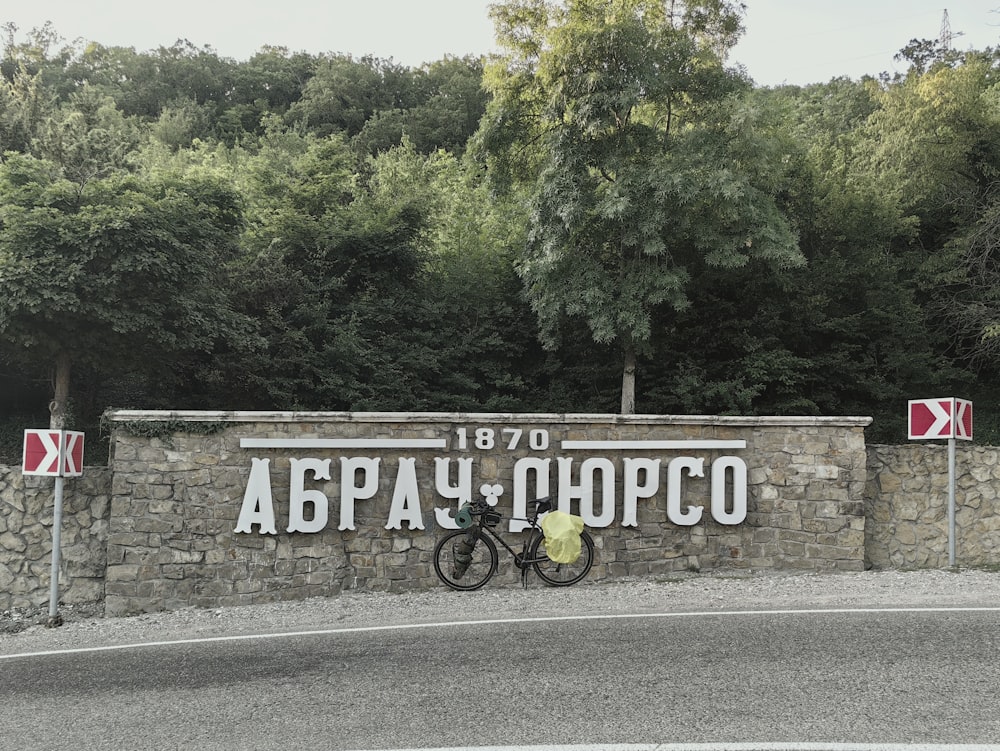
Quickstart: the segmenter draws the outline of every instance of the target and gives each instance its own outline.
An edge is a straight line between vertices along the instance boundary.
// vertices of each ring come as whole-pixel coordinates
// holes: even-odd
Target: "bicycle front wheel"
[[[479,535],[470,554],[464,548],[472,532],[460,529],[447,534],[439,540],[434,550],[433,559],[435,571],[442,582],[453,589],[465,591],[478,589],[487,583],[497,570],[498,562],[498,553],[495,545],[487,536]],[[465,560],[469,554],[471,558],[466,565]]]
[[[594,558],[594,543],[589,533],[584,530],[581,534],[581,552],[579,557],[574,563],[558,563],[549,559],[546,553],[544,537],[541,533],[536,532],[530,545],[528,555],[534,569],[540,578],[551,586],[567,586],[577,583],[585,577],[592,567]]]

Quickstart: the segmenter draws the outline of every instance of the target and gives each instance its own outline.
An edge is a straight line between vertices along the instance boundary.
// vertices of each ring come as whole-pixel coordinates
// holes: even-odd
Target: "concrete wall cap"
[[[632,424],[696,425],[738,427],[865,427],[871,424],[872,417],[850,416],[823,417],[809,416],[763,416],[616,414],[546,413],[409,412],[229,411],[164,410],[109,410],[104,417],[111,422],[142,422],[169,421],[255,423],[350,422],[376,422],[471,423],[498,422],[578,424],[583,423]]]

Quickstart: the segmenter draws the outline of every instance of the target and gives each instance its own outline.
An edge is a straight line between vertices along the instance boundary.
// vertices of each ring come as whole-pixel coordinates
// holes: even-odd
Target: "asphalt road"
[[[884,743],[987,744],[1000,742],[1000,612],[993,610],[927,610],[904,611],[710,613],[434,626],[200,642],[0,659],[0,733],[4,749],[354,749],[598,743]]]

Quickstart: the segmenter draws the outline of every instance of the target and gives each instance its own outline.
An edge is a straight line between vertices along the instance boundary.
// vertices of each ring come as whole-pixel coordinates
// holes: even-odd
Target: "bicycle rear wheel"
[[[594,543],[589,533],[584,530],[581,534],[581,552],[579,557],[575,562],[566,564],[549,560],[546,554],[544,536],[539,532],[535,532],[534,537],[530,544],[528,555],[534,569],[540,578],[551,586],[567,586],[577,583],[585,577],[592,567],[594,558]]]
[[[440,539],[435,547],[433,555],[434,568],[442,582],[453,589],[465,591],[478,589],[487,583],[497,570],[498,562],[498,554],[495,544],[487,536],[479,535],[471,552],[471,559],[467,566],[463,566],[461,560],[456,561],[456,552],[461,558],[463,551],[461,547],[470,535],[477,535],[474,531],[460,529],[452,531]]]

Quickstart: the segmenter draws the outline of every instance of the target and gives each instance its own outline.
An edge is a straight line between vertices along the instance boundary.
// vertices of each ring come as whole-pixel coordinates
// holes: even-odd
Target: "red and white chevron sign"
[[[22,474],[27,475],[54,476],[79,476],[83,474],[83,461],[84,433],[75,431],[45,430],[27,429],[24,436]]]
[[[952,439],[973,440],[972,418],[973,406],[971,401],[951,397],[951,398],[908,400],[908,439],[913,440]]]

